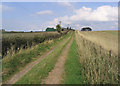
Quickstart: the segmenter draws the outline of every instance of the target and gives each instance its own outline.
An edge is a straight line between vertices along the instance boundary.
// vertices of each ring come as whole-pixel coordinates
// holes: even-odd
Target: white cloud
[[[6,11],[10,11],[14,9],[13,7],[10,7],[6,5],[0,5],[0,10]]]
[[[83,7],[74,11],[76,13],[71,16],[70,17],[66,16],[56,18],[51,22],[57,23],[55,22],[62,21],[64,24],[64,22],[69,23],[70,23],[78,21],[117,21],[118,19],[118,8],[116,7],[107,6],[103,6],[99,7],[95,10],[93,10],[90,8]]]
[[[68,7],[73,7],[71,3],[69,2],[58,2],[58,4]]]
[[[74,6],[69,2],[58,2],[58,4],[68,8],[68,9],[73,10],[74,10]]]
[[[70,19],[70,20],[74,21],[78,21],[82,20],[87,21],[114,21],[118,20],[118,8],[116,7],[106,6],[103,6],[99,7],[95,10],[93,10],[90,8],[83,7],[75,11],[75,15],[71,16]]]
[[[46,22],[50,25],[53,25],[58,23],[59,19],[58,21],[58,18],[56,18],[52,21],[50,21]]]
[[[41,11],[36,13],[36,15],[49,15],[54,13],[50,10],[44,10],[46,11]]]
[[[52,21],[50,21],[46,22],[46,25],[53,27],[54,27],[60,22],[58,21],[62,21],[62,25],[67,25],[72,23],[69,21],[68,22],[69,18],[68,16],[63,16],[65,17],[60,17],[56,18]]]
[[[77,26],[75,25],[76,23],[80,23],[79,24],[82,22],[84,22],[84,24],[82,24],[82,26],[86,24],[86,25],[90,25],[90,23],[91,21],[93,25],[95,22],[107,22],[111,21],[115,22],[113,21],[118,21],[118,7],[114,7],[107,5],[106,6],[102,6],[97,8],[94,10],[91,8],[83,7],[79,9],[77,9],[75,10],[73,15],[71,16],[66,16],[68,15],[61,17],[56,18],[52,21],[49,21],[48,24],[50,25],[54,25],[52,26],[56,25],[59,21],[63,21],[62,22],[63,25],[67,24],[65,25],[69,24],[73,25],[77,27],[79,27],[79,25],[77,24]],[[102,23],[103,25],[105,24],[103,23]]]

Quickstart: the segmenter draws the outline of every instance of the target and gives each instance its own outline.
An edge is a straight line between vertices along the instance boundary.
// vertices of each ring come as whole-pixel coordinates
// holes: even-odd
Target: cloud
[[[30,15],[30,16],[34,16],[43,15],[49,15],[53,14],[53,11],[49,10],[43,10],[45,11],[40,11]]]
[[[2,11],[10,11],[14,9],[13,7],[10,7],[6,5],[0,5],[0,9],[2,9]]]
[[[69,2],[58,2],[58,4],[68,7],[73,7],[71,3]]]
[[[46,11],[41,11],[36,13],[36,15],[49,15],[54,13],[50,10],[44,10]]]
[[[77,27],[87,26],[91,26],[91,25],[95,27],[97,27],[93,24],[101,25],[103,24],[103,25],[103,27],[105,22],[105,24],[107,25],[104,26],[107,26],[110,27],[112,25],[116,25],[111,23],[113,23],[117,21],[118,21],[118,7],[114,7],[107,5],[99,7],[94,10],[91,8],[83,7],[79,9],[74,10],[73,15],[71,16],[67,16],[67,15],[62,17],[58,17],[53,20],[54,21],[50,21],[49,20],[48,25],[54,25],[52,26],[56,25],[59,21],[62,21],[62,25],[66,25],[70,24],[74,27],[79,28]],[[115,27],[117,26],[113,27],[111,28],[117,28]],[[109,25],[110,22],[111,25],[110,26]]]
[[[79,21],[77,22],[82,21],[117,21],[118,19],[118,8],[116,7],[106,6],[102,6],[100,7],[96,8],[98,9],[92,10],[92,8],[83,7],[74,11],[74,14],[71,16],[66,16],[68,15],[65,16],[56,18],[52,21],[49,22],[52,23],[52,22],[55,23],[59,21],[62,21],[64,24],[64,22],[69,23],[75,22]]]
[[[68,9],[73,10],[74,10],[74,6],[69,2],[58,2],[58,4],[68,8]]]
[[[55,25],[56,24],[60,22],[58,21],[63,21],[61,22],[65,24],[66,23],[71,23],[69,20],[68,22],[69,18],[68,16],[64,16],[62,17],[55,18],[53,21],[48,21],[48,24],[53,25],[51,24]]]
[[[108,5],[99,7],[95,10],[93,10],[90,8],[83,7],[75,11],[75,15],[71,16],[70,19],[70,20],[77,21],[83,20],[88,21],[114,21],[118,20],[118,7],[112,7]]]

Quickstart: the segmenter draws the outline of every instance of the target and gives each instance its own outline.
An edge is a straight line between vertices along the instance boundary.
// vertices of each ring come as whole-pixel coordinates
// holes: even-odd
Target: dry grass
[[[78,47],[78,49],[80,60],[81,65],[82,69],[82,73],[85,78],[84,83],[97,84],[106,84],[104,83],[117,84],[118,82],[118,58],[116,55],[112,54],[111,56],[109,51],[108,53],[108,49],[112,49],[114,50],[113,46],[111,44],[115,44],[117,43],[114,43],[115,41],[114,42],[110,43],[108,42],[111,40],[116,40],[117,39],[113,39],[109,37],[111,35],[107,36],[108,35],[101,32],[76,32],[76,39]],[[108,47],[109,43],[111,45],[112,46]],[[102,34],[102,36],[99,35]],[[100,46],[99,44],[100,41]],[[105,48],[107,49],[104,49]]]
[[[118,33],[113,34],[115,35],[111,34],[112,32],[113,31],[108,32],[110,31],[93,31],[91,32],[79,32],[79,36],[80,35],[89,40],[95,43],[96,44],[101,45],[104,49],[108,50],[112,50],[113,53],[117,55],[118,55]]]

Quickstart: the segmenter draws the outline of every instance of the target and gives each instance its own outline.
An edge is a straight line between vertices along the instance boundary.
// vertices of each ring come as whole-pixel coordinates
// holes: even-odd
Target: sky
[[[3,2],[2,5],[2,28],[8,31],[43,31],[48,27],[55,27],[59,22],[59,21],[63,22],[61,24],[62,27],[71,27],[77,30],[81,30],[81,28],[87,26],[91,27],[94,31],[105,30],[117,30],[118,28],[118,3],[116,2]]]

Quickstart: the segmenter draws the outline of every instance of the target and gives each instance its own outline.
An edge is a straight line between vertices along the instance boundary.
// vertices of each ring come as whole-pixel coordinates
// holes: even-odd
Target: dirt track
[[[42,84],[60,84],[62,79],[62,74],[64,69],[64,65],[66,60],[67,54],[68,56],[69,49],[72,43],[73,39],[70,40],[70,41],[63,50],[60,57],[59,58],[56,64],[55,65],[54,69],[50,72],[49,73],[48,77],[44,80],[43,79]]]
[[[39,63],[39,62],[51,53],[52,53],[52,51],[56,48],[54,47],[53,49],[48,52],[47,52],[40,57],[40,58],[35,61],[30,63],[21,71],[16,74],[9,80],[4,83],[6,84],[13,84],[26,74],[28,71],[32,69],[32,67]]]
[[[37,61],[32,62],[27,65],[26,66],[24,69],[17,73],[10,79],[3,83],[3,84],[7,84],[11,85],[14,84],[21,78],[29,71],[37,64],[51,53],[52,53],[55,48],[58,48],[56,46],[53,48],[49,51],[48,51],[41,56],[40,55],[39,59],[35,60]],[[60,44],[66,41],[67,40],[63,40],[62,42],[57,45],[62,45]],[[69,39],[68,37],[67,41]]]

